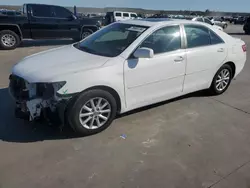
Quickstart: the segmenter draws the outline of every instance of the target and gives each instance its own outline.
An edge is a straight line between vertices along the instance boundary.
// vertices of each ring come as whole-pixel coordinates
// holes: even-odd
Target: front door
[[[186,62],[185,51],[182,47],[181,42],[181,34],[179,25],[175,25],[162,28],[156,31],[149,36],[139,47],[146,47],[154,50],[154,57],[149,59],[141,58],[137,59],[132,57],[127,60],[124,65],[125,83],[126,99],[128,108],[132,109],[164,100],[174,97],[178,95],[182,92],[183,83],[184,79],[185,69]]]
[[[57,29],[57,34],[58,38],[80,38],[81,27],[80,20],[76,19],[70,11],[65,8],[57,6],[53,6],[56,21]]]
[[[184,92],[188,93],[191,92],[207,88],[211,82],[216,72],[219,68],[225,59],[227,55],[227,49],[226,45],[222,39],[214,32],[205,26],[188,24],[184,26],[187,40],[187,50],[186,48],[187,56],[187,61],[186,74],[184,86]]]
[[[31,13],[29,19],[30,30],[32,34],[32,38],[36,39],[43,38],[56,38],[57,34],[57,30],[58,30],[57,26],[56,21],[53,14],[52,6],[44,5],[40,5],[39,4],[35,5],[29,6],[30,12]]]

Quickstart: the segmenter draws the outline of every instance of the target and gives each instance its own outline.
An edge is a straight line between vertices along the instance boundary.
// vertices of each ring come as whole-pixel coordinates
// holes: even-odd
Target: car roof
[[[181,24],[185,23],[186,24],[191,23],[189,24],[194,24],[194,21],[182,19],[177,19],[161,18],[147,18],[145,19],[137,19],[121,21],[118,23],[123,23],[128,24],[137,25],[150,27],[164,25]],[[201,24],[203,23],[198,23]]]

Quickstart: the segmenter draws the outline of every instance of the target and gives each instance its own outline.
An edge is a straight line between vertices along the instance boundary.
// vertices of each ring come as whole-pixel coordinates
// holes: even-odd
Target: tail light
[[[242,48],[243,52],[246,52],[247,51],[247,47],[245,43],[243,46],[242,44]]]

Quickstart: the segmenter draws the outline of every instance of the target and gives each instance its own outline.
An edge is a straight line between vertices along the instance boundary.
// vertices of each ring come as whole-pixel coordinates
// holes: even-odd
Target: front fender
[[[63,97],[65,94],[65,98],[67,96],[73,95],[77,93],[80,93],[88,89],[93,87],[104,86],[111,88],[116,91],[120,98],[121,102],[121,112],[125,111],[126,106],[124,89],[123,72],[123,68],[122,63],[118,63],[117,65],[102,67],[96,69],[84,71],[82,72],[76,72],[73,74],[65,76],[63,81],[66,81],[66,84],[58,91],[57,92],[58,95]]]

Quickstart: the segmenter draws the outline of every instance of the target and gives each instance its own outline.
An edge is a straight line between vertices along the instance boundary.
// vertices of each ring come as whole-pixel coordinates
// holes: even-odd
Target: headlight
[[[48,99],[53,97],[55,93],[56,92],[62,88],[66,83],[67,82],[63,81],[62,82],[46,83],[37,83],[36,90],[36,94],[38,97],[42,97],[44,99]]]

